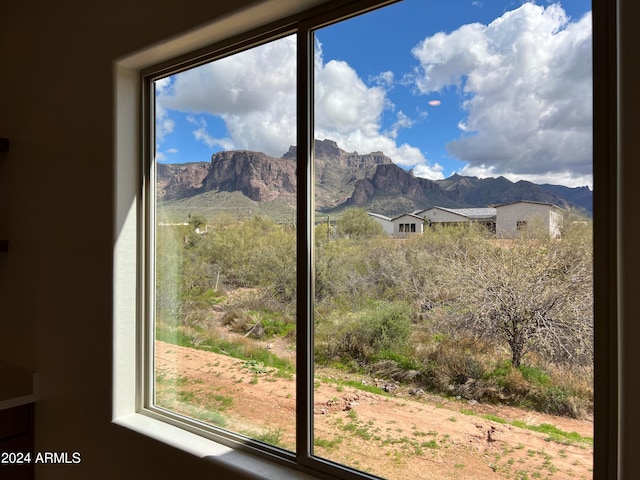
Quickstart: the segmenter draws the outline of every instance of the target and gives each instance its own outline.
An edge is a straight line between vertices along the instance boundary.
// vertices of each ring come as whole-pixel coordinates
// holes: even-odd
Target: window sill
[[[130,414],[114,419],[113,423],[210,462],[212,466],[219,465],[228,470],[233,471],[244,478],[288,480],[314,480],[318,478],[242,450],[233,449],[216,442],[161,421],[142,414]]]

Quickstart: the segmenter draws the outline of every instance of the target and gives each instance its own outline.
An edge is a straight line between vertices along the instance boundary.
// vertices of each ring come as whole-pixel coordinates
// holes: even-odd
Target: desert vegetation
[[[329,367],[385,380],[391,385],[407,385],[413,389],[472,401],[507,404],[570,417],[588,416],[592,413],[593,317],[591,223],[568,217],[561,240],[530,232],[516,240],[496,240],[483,229],[470,226],[429,229],[423,234],[400,240],[389,238],[360,210],[347,211],[334,227],[320,224],[316,228],[315,261],[315,363],[318,368]],[[241,221],[225,217],[206,222],[195,214],[188,225],[156,228],[156,335],[166,341],[228,352],[291,372],[292,358],[281,359],[273,352],[258,352],[241,343],[246,337],[276,341],[295,347],[295,227],[256,217]],[[220,328],[237,333],[236,344],[220,336]]]

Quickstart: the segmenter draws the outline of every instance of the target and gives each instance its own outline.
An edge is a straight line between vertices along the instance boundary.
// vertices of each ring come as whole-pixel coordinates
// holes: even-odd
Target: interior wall
[[[0,162],[0,238],[10,238],[10,253],[0,253],[0,359],[40,372],[40,398],[36,410],[36,451],[81,452],[80,465],[39,466],[36,471],[38,479],[175,478],[179,475],[211,474],[205,462],[111,424],[113,191],[114,183],[113,67],[116,60],[246,6],[261,3],[255,0],[216,2],[208,0],[154,1],[108,0],[68,0],[64,2],[3,2],[0,26],[0,137],[11,138],[11,150]],[[623,175],[618,183],[624,237],[620,241],[621,286],[620,291],[621,339],[621,426],[620,462],[623,478],[633,478],[640,469],[640,457],[634,450],[634,432],[640,431],[640,418],[635,405],[640,395],[636,368],[640,363],[640,307],[637,302],[640,260],[637,244],[637,210],[640,205],[640,191],[635,184],[640,176],[640,146],[634,120],[640,108],[637,86],[638,60],[632,46],[637,44],[638,6],[630,0],[621,0],[620,28],[623,48],[620,116]],[[290,1],[291,9],[303,7],[307,0]],[[231,472],[220,472],[220,478],[235,478]]]

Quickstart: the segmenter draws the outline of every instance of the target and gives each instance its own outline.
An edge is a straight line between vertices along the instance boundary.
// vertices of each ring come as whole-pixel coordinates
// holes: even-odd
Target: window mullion
[[[299,463],[308,465],[312,453],[313,437],[313,304],[314,293],[313,270],[313,227],[314,221],[313,192],[314,186],[313,161],[313,34],[309,26],[301,25],[297,37],[297,228],[297,327],[296,370],[297,374],[296,393],[296,455]]]

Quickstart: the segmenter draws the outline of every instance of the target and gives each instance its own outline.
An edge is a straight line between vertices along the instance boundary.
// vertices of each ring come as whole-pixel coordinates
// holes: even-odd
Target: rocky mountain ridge
[[[592,212],[592,191],[587,187],[572,188],[555,185],[539,185],[525,181],[512,182],[503,177],[482,179],[454,174],[447,179],[435,181],[417,177],[393,163],[391,159],[381,152],[363,154],[343,151],[333,140],[315,140],[315,201],[317,210],[328,212],[356,206],[388,215],[393,215],[436,205],[449,208],[481,207],[524,200],[552,203],[562,207],[577,208],[588,213]],[[281,158],[273,157],[260,152],[246,151],[226,151],[213,154],[210,163],[157,164],[157,198],[160,203],[178,202],[183,199],[195,200],[198,195],[209,193],[207,202],[211,202],[211,192],[238,192],[255,202],[272,202],[276,199],[294,207],[296,191],[296,147],[292,146]]]

